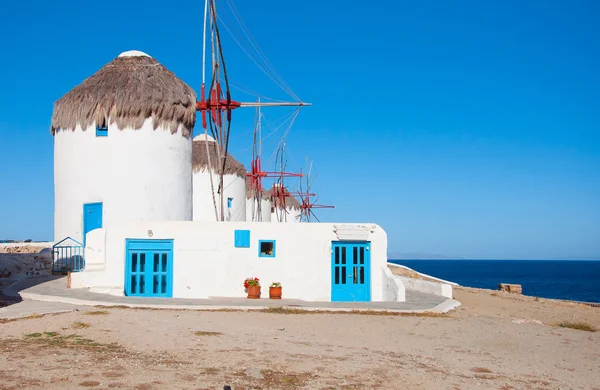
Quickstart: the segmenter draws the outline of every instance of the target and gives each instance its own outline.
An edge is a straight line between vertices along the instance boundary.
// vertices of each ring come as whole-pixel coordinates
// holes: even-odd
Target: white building
[[[245,186],[246,170],[244,166],[228,153],[225,162],[223,181],[223,191],[219,190],[220,181],[219,172],[223,169],[222,162],[225,156],[225,152],[212,137],[202,134],[195,137],[193,141],[193,156],[192,160],[193,172],[193,221],[221,221],[221,191],[223,195],[223,221],[246,221],[246,190]]]
[[[56,102],[51,129],[55,142],[55,241],[69,236],[84,243],[83,257],[80,246],[66,242],[53,246],[53,255],[63,253],[58,271],[80,271],[71,273],[71,287],[126,296],[176,298],[246,297],[242,281],[249,277],[261,278],[264,297],[271,282],[281,282],[284,297],[313,301],[405,301],[404,285],[393,276],[387,266],[387,235],[375,224],[287,223],[255,223],[259,220],[299,221],[300,205],[292,196],[286,197],[285,204],[280,203],[279,190],[270,192],[276,204],[273,210],[267,193],[258,205],[247,193],[244,166],[230,156],[225,161],[223,190],[227,223],[218,222],[220,215],[215,213],[213,198],[219,199],[219,156],[223,152],[212,138],[201,136],[192,142],[191,136],[196,116],[196,97],[192,89],[152,58],[140,52],[125,52]],[[246,206],[249,198],[250,217]]]
[[[264,189],[258,190],[250,188],[250,179],[247,178],[246,183],[246,221],[251,222],[271,222],[271,201],[267,193]]]
[[[191,134],[196,118],[196,95],[192,89],[154,59],[141,52],[132,51],[123,53],[73,89],[55,103],[51,128],[54,140],[55,230],[55,242],[69,236],[84,244],[86,233],[94,229],[115,226],[128,221],[190,221],[192,217],[192,174],[191,165],[192,149]]]
[[[257,277],[261,280],[263,298],[268,298],[268,286],[273,282],[281,282],[283,289],[283,297],[314,301],[405,301],[404,285],[396,282],[387,266],[387,237],[382,228],[374,224],[333,224],[329,223],[283,224],[244,222],[135,222],[92,231],[88,235],[88,244],[85,250],[86,270],[71,274],[71,288],[89,288],[93,291],[129,296],[177,298],[246,297],[242,281],[249,277]]]
[[[301,222],[301,209],[299,201],[284,187],[276,183],[267,193],[271,203],[271,222]]]

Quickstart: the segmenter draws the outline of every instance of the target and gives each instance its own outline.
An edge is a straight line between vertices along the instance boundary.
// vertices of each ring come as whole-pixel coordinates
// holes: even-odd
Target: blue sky
[[[600,58],[599,2],[592,1],[500,1],[418,2],[396,1],[360,2],[336,1],[236,1],[236,6],[263,52],[296,94],[314,106],[303,109],[287,138],[289,168],[299,167],[309,155],[318,174],[315,185],[321,202],[337,206],[319,213],[323,221],[376,222],[387,230],[390,252],[423,252],[474,258],[556,258],[576,256],[600,258]],[[202,1],[169,7],[163,2],[147,0],[141,8],[138,2],[108,0],[94,3],[69,0],[53,2],[31,1],[8,2],[0,15],[2,60],[0,64],[0,238],[49,240],[53,235],[53,139],[49,132],[53,102],[123,51],[135,49],[149,53],[198,91],[201,81]],[[251,62],[225,31],[221,33],[231,82],[273,98],[290,99]],[[254,112],[238,110],[234,116],[231,151],[248,165]],[[236,35],[234,19],[225,1],[218,4],[224,21]],[[281,131],[265,142],[264,158],[268,160]],[[264,110],[267,123],[287,113],[287,109]],[[255,100],[253,96],[233,90],[239,100]]]

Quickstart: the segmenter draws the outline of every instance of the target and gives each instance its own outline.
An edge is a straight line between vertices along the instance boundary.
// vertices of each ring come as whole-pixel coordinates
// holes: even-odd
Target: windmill
[[[317,177],[317,174],[311,180],[312,168],[313,162],[308,163],[308,157],[306,160],[306,172],[304,175],[305,181],[304,185],[301,177],[300,182],[300,191],[294,194],[301,199],[300,207],[301,211],[299,218],[304,222],[310,222],[313,218],[318,222],[320,222],[313,210],[314,209],[334,208],[334,206],[328,205],[316,204],[319,198],[316,193],[311,192],[312,188]],[[314,202],[310,199],[315,196],[316,198]]]
[[[262,171],[262,161],[262,115],[260,109],[260,105],[257,108],[257,119],[254,133],[253,148],[253,153],[250,172],[246,173],[249,180],[249,190],[252,194],[254,200],[253,203],[257,208],[257,212],[253,213],[256,221],[261,221],[262,213],[260,208],[262,205],[262,197],[264,188],[262,182],[266,178],[273,178],[274,182],[273,189],[271,187],[269,196],[272,198],[272,202],[275,203],[274,209],[278,221],[282,221],[287,220],[287,215],[281,213],[279,209],[285,210],[286,199],[289,195],[284,186],[284,177],[302,177],[302,173],[287,172],[285,169],[286,164],[284,163],[285,137],[289,131],[298,113],[298,109],[293,115],[285,134],[276,150],[275,169],[272,171]],[[279,170],[277,166],[279,163]]]
[[[256,107],[291,106],[299,107],[312,105],[301,101],[293,102],[242,102],[232,100],[230,86],[219,29],[219,20],[216,9],[215,0],[205,0],[203,38],[201,100],[196,103],[196,110],[200,112],[205,135],[210,134],[220,147],[217,151],[217,159],[214,163],[218,174],[217,192],[219,199],[214,198],[215,184],[211,175],[210,180],[214,206],[217,219],[224,220],[223,178],[228,154],[232,115],[233,110],[242,107]],[[260,153],[255,159],[253,155],[251,186],[260,190],[260,179],[269,172],[261,172]],[[206,85],[206,60],[207,30],[209,34],[211,62],[210,84]],[[247,28],[237,14],[236,17],[247,35]],[[226,1],[233,12],[237,13],[230,0]],[[209,166],[214,162],[208,161]]]
[[[302,178],[302,173],[296,173],[286,172],[287,165],[287,161],[285,153],[285,135],[280,142],[275,154],[275,168],[278,175],[270,191],[275,217],[278,222],[301,222],[296,218],[301,215],[290,215],[290,210],[300,210],[300,203],[287,188],[284,181],[285,177],[297,177]]]

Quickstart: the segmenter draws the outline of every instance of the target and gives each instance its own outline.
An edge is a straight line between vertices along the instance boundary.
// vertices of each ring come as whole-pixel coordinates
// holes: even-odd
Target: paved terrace
[[[24,301],[0,309],[0,318],[17,318],[27,316],[35,313],[40,314],[79,310],[86,306],[120,306],[144,308],[202,310],[218,310],[223,309],[246,310],[256,310],[274,307],[290,308],[308,310],[343,311],[359,310],[386,311],[411,313],[428,311],[433,312],[445,312],[461,304],[457,301],[443,297],[410,290],[406,290],[406,302],[312,302],[293,299],[272,300],[268,298],[268,289],[261,299],[256,299],[221,297],[214,297],[207,299],[161,298],[126,297],[91,292],[87,289],[67,289],[67,279],[63,276],[30,277],[17,283],[5,289],[4,293],[8,296],[20,296]]]

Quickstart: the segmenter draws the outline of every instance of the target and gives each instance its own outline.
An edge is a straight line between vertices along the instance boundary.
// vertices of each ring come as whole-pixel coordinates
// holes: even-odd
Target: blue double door
[[[125,287],[125,296],[158,297],[172,297],[173,287],[173,240],[128,240],[126,242]]]
[[[332,282],[331,301],[371,301],[370,276],[370,242],[340,242],[332,242],[332,257],[331,261],[332,269]]]

